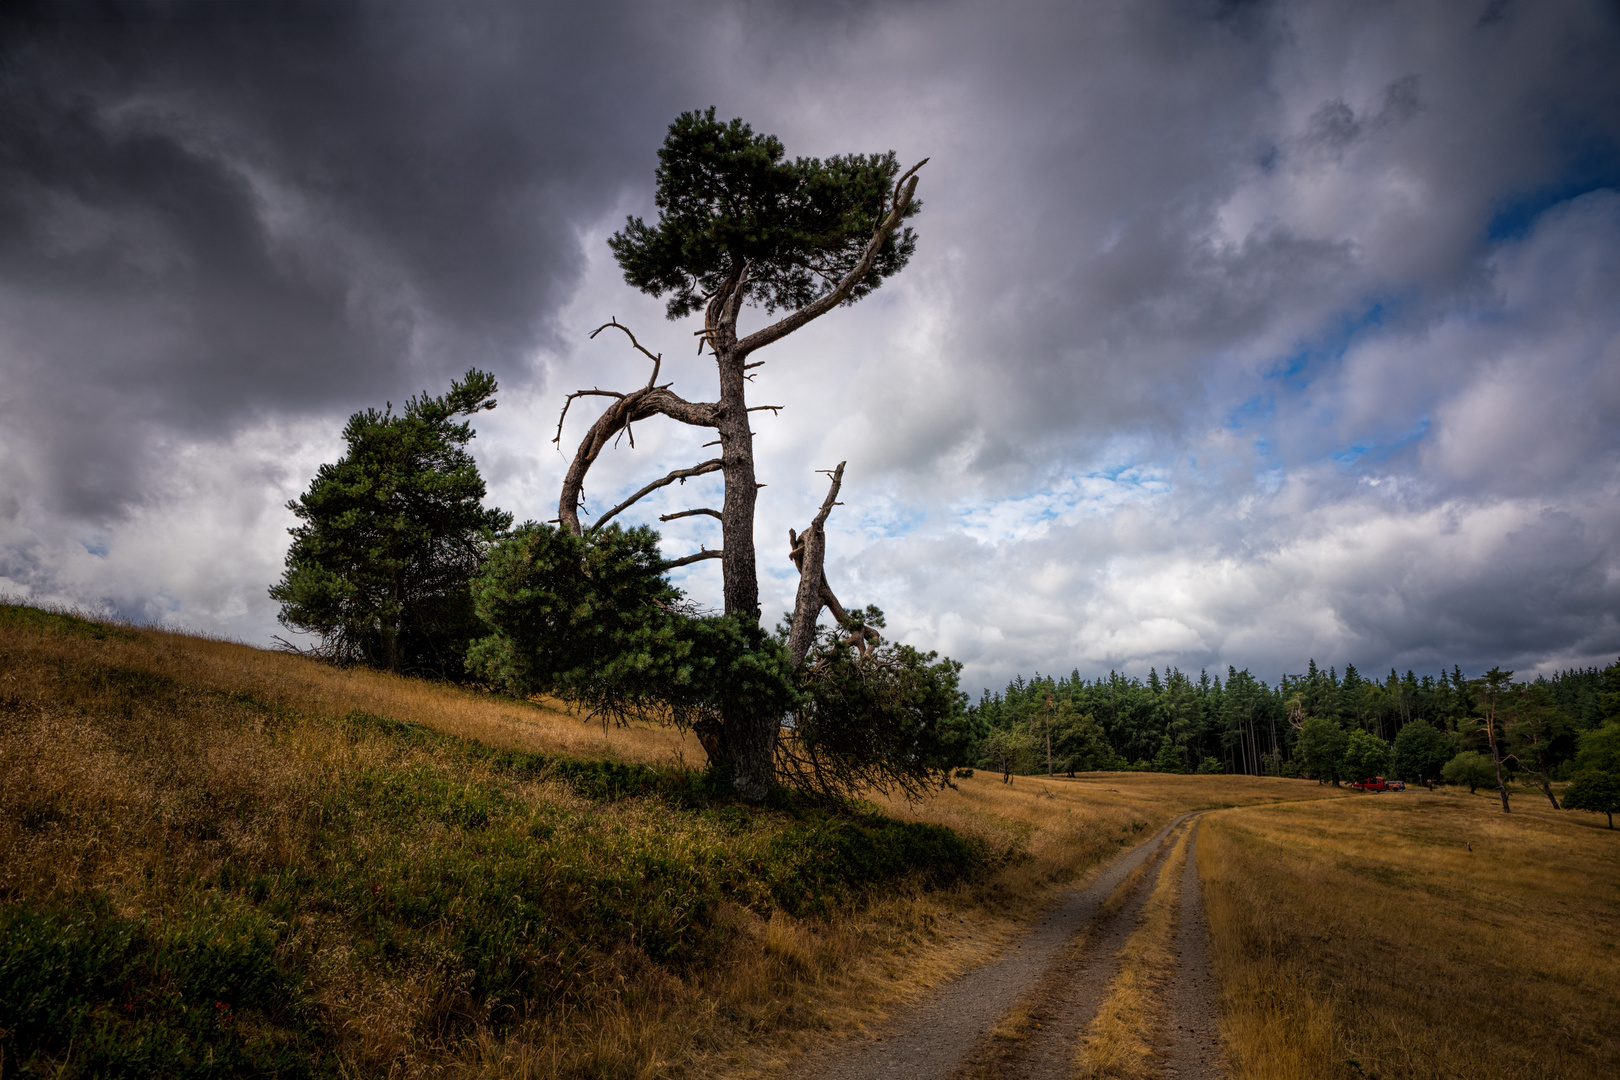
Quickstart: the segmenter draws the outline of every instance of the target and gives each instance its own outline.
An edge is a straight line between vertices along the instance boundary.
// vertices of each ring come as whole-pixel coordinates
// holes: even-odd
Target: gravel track
[[[1098,1011],[1119,968],[1119,953],[1138,924],[1140,913],[1151,895],[1161,864],[1175,846],[1173,829],[1153,850],[1140,880],[1136,883],[1127,901],[1112,913],[1101,913],[1054,956],[1047,968],[1013,1008],[1023,1010],[1022,1037],[1012,1040],[982,1034],[951,1076],[955,1080],[1066,1080],[1074,1074],[1074,1054],[1080,1035]]]
[[[1173,829],[1190,815],[1180,815],[1147,840],[1114,860],[1088,887],[1073,892],[1007,947],[1001,958],[961,976],[902,1013],[874,1035],[807,1055],[789,1075],[807,1080],[877,1080],[881,1078],[925,1078],[941,1080],[973,1067],[983,1056],[976,1052],[987,1032],[1057,966],[1068,968],[1066,952],[1074,953],[1074,975],[1084,975],[1084,986],[1064,988],[1065,995],[1075,994],[1074,1001],[1053,1005],[1055,1021],[1067,1024],[1070,1013],[1077,1016],[1059,1055],[1065,1068],[1079,1028],[1093,1015],[1109,977],[1098,969],[1111,964],[1119,946],[1106,944],[1119,927],[1127,935],[1135,920],[1124,911],[1096,926],[1100,907],[1122,879],[1156,852]],[[1037,1060],[1043,1070],[1027,1076],[1068,1076],[1067,1072],[1049,1072],[1055,1058],[1044,1046]],[[1101,938],[1074,950],[1066,949],[1078,933],[1094,926]],[[1140,896],[1128,908],[1131,913],[1149,890],[1139,887]],[[1081,998],[1091,996],[1090,1013],[1084,1013]]]
[[[1171,1038],[1163,1074],[1171,1080],[1220,1080],[1225,1074],[1221,1056],[1217,1005],[1218,985],[1209,961],[1208,930],[1196,860],[1197,824],[1193,825],[1183,877],[1177,942],[1178,966],[1168,998],[1167,1031]]]

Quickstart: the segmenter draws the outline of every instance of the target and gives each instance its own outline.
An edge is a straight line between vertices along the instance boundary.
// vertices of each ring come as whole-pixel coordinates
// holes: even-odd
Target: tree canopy
[[[772,135],[756,135],[743,120],[719,121],[714,108],[681,114],[670,127],[655,174],[656,226],[634,216],[608,241],[629,285],[655,296],[670,294],[666,310],[672,320],[698,312],[735,275],[741,275],[740,301],[793,312],[830,293],[861,260],[877,226],[883,220],[899,167],[894,153],[785,160],[784,146]],[[867,269],[842,299],[846,304],[859,300],[908,263],[916,244],[910,228],[887,234]],[[902,216],[915,216],[922,204],[911,199]]]

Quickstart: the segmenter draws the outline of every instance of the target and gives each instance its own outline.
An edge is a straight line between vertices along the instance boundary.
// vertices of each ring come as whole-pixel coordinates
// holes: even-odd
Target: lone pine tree
[[[938,721],[961,711],[953,661],[881,644],[879,612],[846,611],[826,581],[824,525],[842,487],[843,463],[829,470],[829,494],[803,534],[789,530],[789,554],[802,575],[785,640],[773,641],[762,629],[754,529],[758,488],[750,416],[747,394],[755,353],[841,305],[855,303],[907,265],[916,240],[903,223],[918,212],[916,165],[902,173],[893,153],[786,160],[781,142],[738,120],[718,121],[713,109],[678,116],[657,156],[654,224],[633,217],[608,242],[629,286],[666,300],[670,320],[702,313],[698,350],[711,353],[719,376],[716,401],[688,401],[658,380],[663,359],[614,318],[591,334],[613,328],[652,363],[647,384],[629,391],[581,390],[567,396],[554,441],[560,442],[569,406],[583,396],[610,399],[577,446],[558,495],[557,530],[591,544],[619,547],[644,534],[609,523],[639,500],[672,483],[719,471],[724,479],[722,507],[697,508],[664,517],[713,516],[721,524],[722,546],[648,567],[656,573],[703,559],[721,560],[724,623],[689,612],[677,621],[678,596],[647,604],[610,645],[599,670],[615,672],[613,679],[587,678],[582,668],[552,684],[610,714],[660,694],[675,721],[692,723],[713,766],[725,768],[737,793],[752,801],[764,798],[776,778],[785,711],[794,712],[797,744],[812,751],[787,769],[837,789],[874,762],[906,786],[920,776]],[[604,449],[636,423],[657,416],[715,431],[718,457],[670,471],[584,526],[580,504],[587,474]],[[480,585],[480,611],[498,631],[475,651],[486,671],[515,671],[561,631],[516,631],[537,603],[559,611],[553,571],[537,572],[530,552],[564,549],[531,524],[513,542],[529,546],[496,560],[506,577]],[[858,752],[833,726],[856,700],[875,729],[919,720],[928,732],[863,742],[885,748]],[[747,308],[761,309],[775,321],[745,333],[738,322]],[[818,636],[817,621],[825,606],[839,625],[835,634]],[[820,730],[830,756],[817,758],[806,736]],[[815,672],[804,670],[812,649]]]

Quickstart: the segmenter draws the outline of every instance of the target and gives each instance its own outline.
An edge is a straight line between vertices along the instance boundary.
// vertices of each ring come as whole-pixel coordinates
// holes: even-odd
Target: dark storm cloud
[[[562,457],[548,446],[560,391],[645,377],[637,355],[585,334],[612,314],[632,321],[688,397],[708,396],[714,373],[657,302],[627,291],[601,243],[625,212],[648,213],[654,150],[674,113],[711,104],[782,137],[790,155],[895,150],[909,163],[927,155],[917,258],[877,295],[771,347],[755,388],[784,415],[760,415],[761,538],[785,536],[822,498],[814,468],[850,460],[828,566],[853,595],[885,605],[900,636],[968,660],[971,679],[1042,670],[1250,665],[1265,673],[1328,662],[1546,666],[1620,649],[1620,308],[1620,11],[1605,3],[1100,3],[715,3],[54,6],[7,40],[0,143],[0,585],[267,640],[275,614],[264,594],[286,551],[281,507],[333,453],[344,413],[434,387],[473,364],[495,370],[504,389],[475,446],[500,506],[549,517]],[[593,500],[610,502],[698,450],[690,432],[648,431],[593,470]],[[792,566],[761,539],[767,609],[791,602]],[[666,532],[670,544],[713,543],[703,519],[682,519]],[[700,563],[685,580],[700,598],[715,567]]]
[[[398,397],[476,364],[518,380],[579,273],[578,222],[602,216],[632,176],[641,180],[667,113],[668,78],[636,62],[653,21],[597,5],[177,5],[45,5],[31,23],[10,26],[0,108],[0,342],[10,377],[3,406],[7,427],[26,433],[45,486],[67,512],[94,516],[141,497],[144,450],[156,431],[217,436],[255,413],[351,408],[385,393]]]

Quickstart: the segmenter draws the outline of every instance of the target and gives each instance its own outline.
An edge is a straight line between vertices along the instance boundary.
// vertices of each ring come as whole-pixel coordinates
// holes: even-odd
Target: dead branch
[[[718,519],[722,518],[721,512],[710,508],[696,508],[661,516],[659,521],[664,522],[692,516],[710,516]]]
[[[633,332],[622,324],[617,323],[615,315],[609,322],[599,327],[588,336],[588,340],[593,340],[602,330],[612,327],[620,329],[628,336],[633,347],[653,361],[654,365],[652,373],[647,384],[647,388],[652,388],[655,384],[661,365],[661,353],[656,355],[640,345]]]
[[[581,396],[604,396],[622,399],[625,395],[616,392],[597,389],[581,390],[571,393],[565,398],[565,402],[560,414],[556,433],[552,441],[556,444],[560,443],[563,425],[569,407],[574,399]]]
[[[897,179],[888,211],[874,228],[873,234],[859,260],[829,292],[773,324],[746,336],[736,343],[737,350],[746,355],[785,336],[841,304],[870,271],[877,256],[889,238],[899,226],[914,197],[918,170],[928,162],[926,158]],[[735,298],[728,297],[726,303],[731,306]]]
[[[795,667],[802,663],[814,641],[816,623],[823,605],[829,609],[840,626],[851,631],[845,643],[856,647],[864,660],[881,637],[872,627],[851,628],[849,615],[826,582],[824,568],[825,543],[824,524],[837,502],[845,463],[841,462],[830,474],[831,481],[826,498],[808,529],[802,535],[789,530],[791,558],[801,573],[789,634],[788,649]]]
[[[722,466],[721,459],[712,459],[691,468],[673,471],[664,477],[645,486],[623,502],[609,510],[596,521],[587,532],[591,532],[603,526],[606,522],[650,493],[673,482],[679,481],[684,484],[685,480],[691,478],[720,470]]]
[[[721,549],[708,550],[704,549],[696,553],[678,559],[665,561],[661,565],[660,570],[665,571],[707,559],[721,558],[724,554]]]
[[[586,473],[609,441],[631,423],[656,415],[662,415],[693,426],[716,427],[720,418],[717,404],[688,402],[676,395],[665,384],[649,386],[624,395],[607,395],[618,397],[592,425],[581,442],[564,480],[559,500],[559,522],[576,536],[581,533],[578,504]]]

